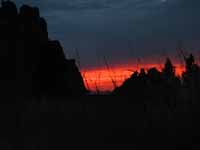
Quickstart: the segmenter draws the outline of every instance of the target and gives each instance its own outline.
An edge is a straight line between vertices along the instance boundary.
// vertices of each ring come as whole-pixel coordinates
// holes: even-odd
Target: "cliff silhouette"
[[[63,49],[59,41],[50,40],[48,33],[47,23],[44,18],[40,16],[39,8],[26,5],[20,7],[19,12],[14,2],[9,1],[2,1],[0,9],[0,83],[1,95],[15,95],[19,96],[24,95],[30,96],[53,95],[82,95],[86,93],[86,89],[84,85],[82,77],[77,67],[74,59],[66,59],[64,54]]]

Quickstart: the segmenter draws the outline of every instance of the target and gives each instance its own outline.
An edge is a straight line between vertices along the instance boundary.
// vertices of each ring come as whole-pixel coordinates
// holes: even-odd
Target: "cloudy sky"
[[[16,0],[18,7],[22,4],[29,4],[40,7],[41,15],[47,19],[50,38],[53,39],[59,39],[63,46],[67,57],[76,57],[76,53],[74,49],[77,49],[81,59],[80,60],[83,67],[89,67],[101,65],[100,59],[104,56],[112,63],[118,63],[127,61],[136,57],[144,57],[154,55],[159,55],[163,53],[167,54],[176,53],[175,49],[178,41],[182,41],[185,48],[200,51],[199,43],[200,43],[200,0]]]

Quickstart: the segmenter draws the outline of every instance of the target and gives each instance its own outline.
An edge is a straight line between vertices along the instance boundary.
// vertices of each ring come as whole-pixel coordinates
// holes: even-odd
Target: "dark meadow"
[[[18,10],[14,2],[8,1],[2,1],[0,12],[0,96],[1,100],[0,107],[0,149],[6,149],[11,150],[15,149],[36,150],[56,149],[81,148],[91,148],[95,149],[107,146],[111,146],[111,148],[124,148],[127,146],[137,149],[149,148],[168,149],[175,149],[187,146],[191,148],[198,145],[198,141],[194,139],[200,135],[199,124],[200,92],[200,67],[195,60],[195,55],[185,53],[181,47],[179,48],[180,56],[184,63],[185,71],[181,76],[176,76],[173,64],[168,57],[164,63],[164,67],[161,72],[156,68],[151,68],[146,71],[141,68],[140,72],[134,72],[131,77],[124,82],[120,87],[116,86],[114,81],[115,88],[112,92],[105,94],[98,93],[92,94],[85,86],[80,72],[75,59],[70,59],[65,56],[63,48],[59,41],[51,39],[48,34],[48,29],[46,20],[41,16],[38,8],[27,5],[22,5]]]

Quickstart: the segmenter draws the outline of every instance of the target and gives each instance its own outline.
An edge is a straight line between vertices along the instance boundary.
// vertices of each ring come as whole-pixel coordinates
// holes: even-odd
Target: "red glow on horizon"
[[[115,81],[117,86],[121,86],[125,80],[129,78],[133,73],[134,71],[138,71],[141,69],[139,68],[144,68],[146,70],[150,68],[155,67],[160,71],[162,70],[163,66],[162,64],[162,66],[159,64],[152,64],[148,63],[150,64],[143,64],[139,66],[134,66],[130,64],[114,66],[115,67],[110,67],[110,70],[108,70],[105,66],[104,68],[102,67],[90,69],[85,69],[81,71],[84,81],[85,85],[89,90],[93,91],[97,91],[97,89],[102,92],[103,91],[111,91],[115,88],[114,87],[112,80],[114,80]],[[174,64],[176,72],[176,75],[181,76],[184,70],[184,68],[182,65],[178,64]]]

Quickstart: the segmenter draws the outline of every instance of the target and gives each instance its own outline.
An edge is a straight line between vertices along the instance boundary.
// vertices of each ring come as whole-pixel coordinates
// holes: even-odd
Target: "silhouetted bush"
[[[160,103],[164,103],[169,105],[168,106],[172,108],[176,107],[177,102],[184,102],[186,101],[192,103],[198,103],[198,99],[200,98],[199,90],[200,92],[200,68],[195,62],[194,56],[191,53],[189,56],[185,58],[185,69],[186,71],[182,73],[182,78],[177,77],[175,74],[175,68],[169,58],[167,58],[164,67],[161,72],[159,71],[155,68],[151,68],[147,70],[147,73],[145,73],[144,69],[141,69],[140,73],[135,72],[132,76],[123,83],[121,87],[116,88],[113,92],[114,95],[119,95],[117,96],[124,95],[130,96],[141,99],[142,100]]]

